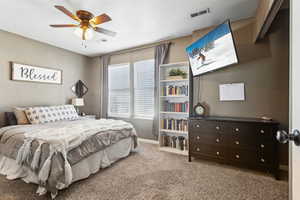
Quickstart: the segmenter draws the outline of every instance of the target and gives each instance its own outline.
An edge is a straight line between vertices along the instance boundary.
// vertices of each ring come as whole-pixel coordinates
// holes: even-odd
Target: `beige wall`
[[[90,76],[89,65],[90,58],[42,43],[16,35],[8,32],[0,31],[0,110],[0,124],[3,124],[3,111],[11,111],[14,106],[52,105],[69,103],[69,100],[74,96],[70,89],[73,84],[80,79],[86,82]],[[9,62],[12,61],[40,66],[51,67],[63,70],[63,85],[56,85],[35,83],[11,81],[10,78],[10,69]],[[85,99],[87,105],[93,105],[88,97]],[[93,98],[93,91],[88,94]],[[93,111],[90,107],[87,111]]]
[[[84,97],[86,101],[84,110],[88,113],[94,114],[100,117],[101,103],[101,86],[100,88],[101,82],[101,77],[102,75],[100,65],[101,65],[100,61],[101,61],[99,57],[94,57],[96,58],[89,58],[87,71],[86,83],[89,89],[89,90],[85,97]]]
[[[188,58],[185,50],[187,46],[188,46],[191,44],[192,40],[192,35],[190,36],[183,37],[169,41],[172,43],[170,47],[169,54],[167,58],[167,62],[170,63],[184,62],[188,61]]]
[[[126,63],[138,61],[142,60],[153,59],[154,57],[154,48],[148,48],[144,49],[132,52],[117,54],[111,56],[110,60],[110,64],[115,64]]]
[[[257,7],[256,16],[256,20],[254,24],[254,31],[253,40],[256,41],[259,36],[259,35],[271,9],[272,9],[272,5],[273,5],[275,1],[273,0],[259,0],[258,9]]]
[[[132,51],[129,49],[130,52],[126,52],[129,50],[119,51],[114,53],[113,52],[110,60],[110,64],[117,64],[129,62],[142,60],[154,58],[154,49],[153,45],[157,45],[161,43],[164,43],[171,42],[170,48],[169,50],[169,54],[166,61],[170,63],[187,61],[187,56],[185,52],[185,48],[192,42],[192,35],[189,35],[191,36],[182,37],[175,39],[170,40],[151,44],[142,46],[144,49],[140,50]]]

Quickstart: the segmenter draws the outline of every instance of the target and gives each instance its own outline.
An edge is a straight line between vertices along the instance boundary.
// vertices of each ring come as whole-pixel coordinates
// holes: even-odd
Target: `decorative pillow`
[[[31,107],[26,109],[25,112],[27,116],[27,117],[31,124],[39,124],[55,122],[63,120],[75,120],[79,117],[73,105],[64,105],[63,106],[59,106],[39,107]]]
[[[3,113],[5,114],[5,125],[8,126],[17,125],[17,120],[15,116],[14,112],[7,112]]]
[[[14,113],[17,120],[17,124],[20,125],[30,124],[29,123],[29,122],[25,113],[26,108],[15,107],[14,109]]]
[[[31,124],[40,124],[53,122],[60,121],[60,116],[58,115],[58,111],[54,109],[53,105],[52,107],[31,107],[26,109],[25,112]]]
[[[30,107],[26,109],[25,112],[26,115],[28,119],[31,124],[38,124],[42,123],[40,119],[40,118],[42,115],[41,111],[39,114],[40,109],[38,108],[40,107]]]
[[[74,105],[64,105],[62,106],[57,106],[60,111],[61,115],[61,120],[74,120],[79,119],[78,113],[77,113],[75,108]]]

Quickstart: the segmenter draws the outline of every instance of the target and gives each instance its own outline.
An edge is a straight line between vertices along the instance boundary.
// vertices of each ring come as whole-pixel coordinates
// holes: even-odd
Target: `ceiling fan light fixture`
[[[85,33],[81,27],[77,27],[76,29],[75,27],[74,33],[75,35],[82,39],[83,38],[85,38],[85,40],[91,40],[94,36],[94,30],[93,30],[90,28],[86,29]],[[83,37],[83,34],[85,34],[85,37]]]
[[[97,26],[98,25],[111,21],[111,19],[108,15],[104,13],[95,17],[91,12],[84,10],[80,10],[76,11],[76,14],[74,14],[63,6],[55,5],[55,8],[59,10],[65,14],[78,22],[80,23],[78,24],[51,24],[50,26],[54,28],[69,28],[78,27],[74,29],[74,34],[83,40],[84,43],[86,40],[90,40],[94,37],[94,32],[100,33],[106,35],[112,36],[112,37],[116,35],[116,32],[111,31]]]

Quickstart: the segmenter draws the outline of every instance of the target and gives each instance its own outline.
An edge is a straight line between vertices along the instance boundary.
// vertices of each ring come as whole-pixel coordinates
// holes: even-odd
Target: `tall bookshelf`
[[[190,90],[189,85],[189,66],[188,62],[183,62],[179,63],[164,64],[160,65],[159,85],[160,87],[160,97],[159,130],[159,138],[160,150],[183,155],[188,155],[188,127],[189,105],[189,94]],[[173,77],[169,76],[169,72],[173,69],[179,69],[187,73],[186,77],[177,76]]]

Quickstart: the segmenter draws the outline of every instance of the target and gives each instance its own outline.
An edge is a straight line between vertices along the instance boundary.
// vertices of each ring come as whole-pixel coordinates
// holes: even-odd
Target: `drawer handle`
[[[239,159],[241,157],[238,155],[239,154],[235,155],[236,159]]]
[[[221,142],[220,141],[217,137],[216,142],[217,143]]]
[[[266,146],[263,144],[261,144],[260,147],[263,148]]]
[[[196,127],[199,128],[201,126],[198,124],[196,124]]]
[[[220,155],[220,152],[216,152],[217,155]]]
[[[197,136],[196,139],[199,140],[200,140],[200,136]]]
[[[260,130],[260,133],[263,134],[266,132],[264,130]]]
[[[200,148],[195,149],[198,151],[200,151]]]
[[[266,161],[262,158],[261,157],[261,162],[264,163]]]
[[[218,126],[216,126],[216,130],[220,130],[220,127]]]
[[[240,144],[239,141],[235,141],[235,144],[238,145]]]
[[[238,132],[239,132],[239,128],[235,128],[235,131]]]

